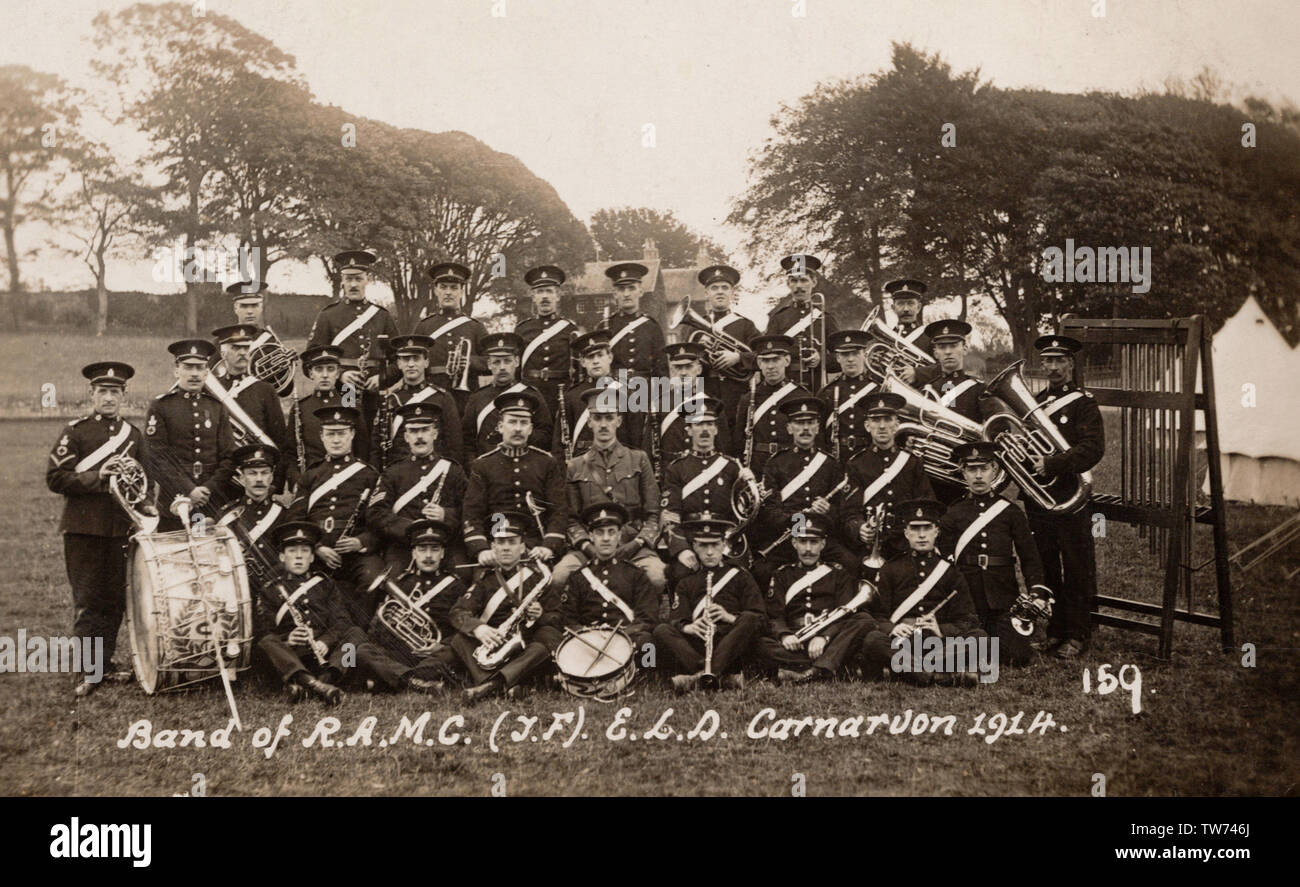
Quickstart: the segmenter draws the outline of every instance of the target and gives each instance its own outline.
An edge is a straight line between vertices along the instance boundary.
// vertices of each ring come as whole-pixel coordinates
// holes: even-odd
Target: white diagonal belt
[[[446,322],[429,334],[431,338],[435,340],[459,326],[469,322],[470,318],[463,315],[459,315]]]
[[[573,431],[572,438],[575,441],[579,440],[584,429],[589,419],[589,408],[584,408],[576,420]]]
[[[945,574],[951,565],[949,561],[941,558],[934,569],[918,587],[891,613],[889,621],[896,623],[931,591]]]
[[[900,452],[898,456],[864,491],[862,502],[863,506],[867,504],[896,478],[903,468],[910,460],[910,453],[904,450]]]
[[[821,315],[820,309],[813,309],[785,331],[784,335],[794,338],[810,326],[815,320],[820,319]]]
[[[481,622],[487,623],[510,594],[516,592],[524,578],[531,575],[531,571],[527,568],[521,568],[514,577],[507,580],[505,587],[499,587],[489,600],[480,617]]]
[[[331,344],[338,347],[379,312],[379,306],[371,303],[361,314],[339,331],[332,340]]]
[[[117,449],[130,435],[131,426],[126,420],[122,420],[122,424],[118,431],[114,434],[103,444],[91,453],[79,461],[74,467],[74,471],[78,472],[87,471],[97,467]]]
[[[660,437],[664,437],[677,419],[681,416],[686,406],[692,402],[701,401],[708,396],[706,392],[699,392],[686,399],[680,404],[668,413],[661,422]]]
[[[714,330],[725,330],[726,327],[742,319],[740,315],[738,315],[733,312],[730,312],[713,323]]]
[[[268,530],[282,511],[282,506],[277,503],[273,503],[261,520],[260,520],[249,529],[247,534],[250,541],[255,542]]]
[[[718,455],[712,463],[683,487],[681,495],[683,502],[693,494],[719,475],[730,461],[726,456]]]
[[[952,557],[954,563],[960,557],[964,550],[982,529],[986,526],[999,514],[1011,505],[1005,498],[999,498],[998,502],[980,514],[962,534],[956,543]]]
[[[838,406],[833,415],[837,416],[852,408],[865,396],[878,388],[877,384],[873,382],[868,382],[842,401]],[[832,416],[828,416],[826,422],[828,428],[831,422]]]
[[[625,325],[612,336],[609,345],[611,349],[616,345],[629,333],[637,327],[642,325],[648,322],[649,318],[645,316],[641,316]]]
[[[766,412],[774,407],[797,387],[794,383],[788,381],[767,398],[755,409],[753,420],[755,426]]]
[[[323,577],[318,574],[303,582],[288,598],[280,607],[277,612],[275,619],[277,625],[281,622],[292,606],[298,599],[302,597],[312,588],[321,582]]]
[[[635,621],[635,615],[632,609],[626,603],[598,578],[593,574],[589,567],[584,567],[581,571],[581,575],[586,579],[591,587],[605,600],[619,609],[630,623]]]
[[[718,594],[738,573],[737,568],[733,567],[716,582],[712,585],[713,596],[715,600]],[[709,596],[705,594],[692,610],[692,619],[698,619],[702,614]]]
[[[802,470],[781,489],[780,496],[782,501],[786,500],[808,482],[827,461],[826,453],[818,452]]]
[[[521,369],[527,366],[528,361],[539,345],[552,338],[567,327],[569,322],[566,320],[561,319],[545,329],[530,342],[523,353],[520,364]]]
[[[438,460],[432,468],[426,473],[409,489],[398,498],[392,505],[393,514],[399,514],[406,505],[430,487],[439,478],[448,472],[451,463],[444,458]]]
[[[493,402],[497,398],[493,397],[480,411],[476,418],[476,433],[481,433],[483,424],[494,410]],[[528,387],[522,383],[515,383],[496,397],[522,392]]]
[[[310,511],[322,496],[334,490],[346,481],[366,467],[364,463],[358,461],[352,463],[342,470],[335,474],[329,479],[311,492],[308,502],[308,510]]]
[[[800,593],[809,588],[818,581],[831,573],[831,567],[826,564],[821,564],[801,577],[786,590],[784,600],[787,605]]]
[[[228,388],[228,392],[231,397],[235,397],[244,390],[252,385],[258,379],[250,373],[240,378],[237,382]]]
[[[1083,393],[1079,391],[1074,391],[1060,397],[1056,397],[1043,406],[1044,415],[1050,416],[1074,401],[1083,397]]]
[[[444,590],[455,580],[456,576],[448,575],[441,580],[438,584],[419,597],[414,599],[413,602],[416,606],[422,607],[433,598]]]
[[[431,386],[427,386],[411,396],[405,403],[416,403],[426,401],[435,394],[435,389]],[[403,423],[404,417],[398,414],[394,419],[390,435],[390,439],[395,439],[397,434]]]
[[[973,379],[966,379],[939,397],[940,402],[945,406],[951,406],[962,393],[969,388],[977,384],[977,380]]]
[[[273,339],[274,335],[272,331],[268,329],[264,329],[258,336],[254,338],[250,345],[250,352],[265,344]]]

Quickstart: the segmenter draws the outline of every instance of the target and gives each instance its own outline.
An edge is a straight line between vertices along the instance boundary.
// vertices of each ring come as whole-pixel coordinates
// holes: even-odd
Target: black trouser
[[[893,670],[892,664],[895,651],[892,637],[877,627],[873,627],[864,637],[861,646],[864,675],[869,679],[877,679],[881,674],[883,669]],[[977,641],[985,636],[985,632],[980,628],[957,635],[946,635],[945,638],[955,638],[959,640],[971,637]],[[898,671],[895,676],[914,682],[925,681],[922,675],[913,671]],[[968,670],[974,670],[976,663],[967,662]]]
[[[845,666],[858,658],[862,639],[874,626],[874,620],[862,614],[852,614],[844,617],[827,630],[830,639],[821,655],[815,660],[809,657],[806,645],[798,651],[791,651],[785,648],[778,638],[767,636],[757,639],[756,658],[761,667],[768,671],[784,668],[801,670],[814,667],[836,674]]]
[[[732,624],[718,624],[714,638],[712,673],[719,675],[734,671],[740,671],[756,637],[763,627],[763,618],[751,613],[741,613]],[[669,623],[662,623],[654,629],[653,636],[659,652],[666,651],[672,656],[672,664],[660,673],[682,673],[693,674],[701,670],[704,664],[704,640],[684,633],[681,628]]]
[[[1053,591],[1055,602],[1047,630],[1048,637],[1054,639],[1087,641],[1091,634],[1091,616],[1097,592],[1095,555],[1091,516],[1087,509],[1065,516],[1051,516],[1027,505],[1026,511],[1032,535],[1043,564],[1045,584]]]
[[[986,586],[986,580],[997,586],[1009,582],[1015,585],[1014,567],[995,567],[987,571],[963,565],[961,571],[970,591],[981,627],[989,636],[998,638],[999,664],[1017,666],[1027,664],[1032,656],[1031,636],[1022,635],[1013,628],[1008,609],[990,607]],[[995,570],[1010,573],[1009,577],[1005,575],[990,577],[989,573]]]
[[[357,663],[390,689],[400,689],[403,685],[403,678],[408,676],[428,680],[455,681],[461,670],[459,657],[449,644],[441,644],[431,653],[426,656],[418,655],[394,641],[390,643],[380,630],[373,630],[367,641],[359,645],[357,651]]]
[[[480,642],[475,638],[459,633],[451,640],[451,647],[458,655],[468,672],[471,683],[480,684],[497,674],[501,676],[507,688],[515,686],[534,673],[542,670],[550,664],[552,653],[562,639],[561,630],[547,624],[524,634],[525,647],[496,671],[485,670],[476,662],[473,655]]]
[[[354,655],[368,640],[364,631],[353,625],[340,630],[336,639],[330,644],[325,664],[321,665],[309,647],[290,646],[286,636],[270,633],[259,638],[257,643],[283,681],[287,684],[298,672],[305,671],[314,676],[321,677],[331,683],[338,681],[348,668],[344,661],[350,653]]]
[[[75,611],[72,633],[79,637],[103,637],[103,668],[107,671],[115,650],[115,646],[125,607],[125,599],[127,538],[65,533],[64,540],[66,570],[73,595]]]

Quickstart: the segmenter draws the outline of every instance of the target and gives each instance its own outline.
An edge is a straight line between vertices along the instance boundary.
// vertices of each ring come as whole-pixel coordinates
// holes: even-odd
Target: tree
[[[8,277],[8,313],[14,328],[19,330],[25,303],[17,235],[20,226],[46,216],[66,159],[75,156],[78,150],[75,128],[78,113],[70,93],[58,77],[18,65],[0,66],[0,227],[3,231]]]
[[[725,261],[726,253],[718,244],[706,237],[693,232],[670,211],[662,212],[648,208],[621,207],[596,210],[591,219],[590,230],[603,258],[610,260],[631,260],[641,258],[646,240],[653,240],[663,266],[671,268],[693,267],[701,250],[718,261]]]

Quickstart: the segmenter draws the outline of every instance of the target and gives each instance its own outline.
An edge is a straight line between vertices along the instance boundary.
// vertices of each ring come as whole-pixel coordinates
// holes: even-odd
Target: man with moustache
[[[550,449],[552,442],[552,415],[540,392],[526,383],[517,380],[520,356],[524,347],[523,339],[514,333],[489,333],[480,343],[488,362],[488,369],[492,376],[491,384],[476,391],[467,398],[462,416],[462,438],[467,460],[489,453],[501,442],[499,427],[501,418],[495,403],[502,395],[528,392],[536,396],[538,406],[531,425],[531,435],[526,444],[545,451]]]
[[[407,403],[429,403],[436,406],[439,425],[437,439],[440,452],[460,464],[464,458],[461,418],[454,396],[429,379],[429,354],[434,342],[429,336],[411,335],[391,339],[388,346],[394,357],[402,379],[382,393],[384,399],[376,416],[388,414],[388,429],[375,427],[370,448],[371,455],[383,453],[383,457],[372,459],[385,468],[400,461],[408,454],[407,443],[402,431],[403,420],[400,408]]]
[[[794,254],[781,259],[780,264],[785,273],[790,296],[769,313],[766,333],[789,336],[800,348],[800,359],[791,375],[795,382],[812,391],[817,391],[830,373],[837,372],[840,367],[832,360],[823,368],[820,350],[826,347],[826,342],[818,342],[814,334],[823,323],[827,338],[839,329],[834,317],[820,309],[814,309],[810,303],[815,285],[814,274],[823,266],[819,258],[807,254]]]
[[[468,396],[479,388],[479,376],[488,370],[486,359],[480,352],[480,344],[487,331],[481,322],[463,313],[466,289],[471,273],[469,267],[456,262],[440,262],[431,265],[427,272],[433,283],[435,310],[421,318],[414,327],[414,334],[427,336],[434,341],[429,352],[429,378],[433,383],[452,392],[459,411],[463,414]],[[447,372],[448,356],[459,347],[468,348],[469,370],[454,380]]]
[[[249,372],[249,357],[252,344],[263,332],[252,325],[236,324],[211,331],[220,351],[220,360],[211,372],[218,377],[216,384],[222,387],[256,427],[247,428],[232,416],[232,431],[237,441],[243,444],[257,443],[275,448],[278,452],[286,452],[288,447],[288,433],[279,397],[272,386]],[[297,477],[296,471],[290,472],[286,463],[276,467],[275,492],[288,494]],[[237,496],[237,490],[232,489],[222,492]]]
[[[732,424],[735,430],[732,453],[739,458],[752,445],[752,457],[748,466],[757,476],[761,476],[767,461],[774,455],[790,446],[791,440],[786,419],[779,408],[789,399],[812,396],[810,392],[787,377],[796,346],[794,340],[784,335],[763,335],[750,341],[756,357],[759,374],[756,379],[751,379],[752,397],[748,387],[737,403]]]
[[[517,325],[514,331],[526,342],[520,361],[520,378],[539,392],[553,416],[558,415],[561,390],[573,387],[572,343],[583,331],[577,324],[558,315],[561,288],[566,279],[564,271],[555,265],[541,265],[525,271],[524,280],[531,292],[533,315]]]

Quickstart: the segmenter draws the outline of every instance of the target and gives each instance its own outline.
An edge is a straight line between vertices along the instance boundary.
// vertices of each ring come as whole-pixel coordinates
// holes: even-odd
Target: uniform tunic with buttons
[[[187,392],[177,387],[151,401],[145,417],[143,466],[150,480],[156,480],[161,486],[160,502],[165,522],[167,507],[175,496],[186,494],[197,486],[202,486],[219,496],[233,473],[230,457],[234,447],[233,435],[227,410],[206,391]]]
[[[389,418],[389,445],[385,465],[394,464],[409,455],[409,448],[403,432],[404,420],[396,414],[397,408],[418,397],[418,401],[437,405],[441,410],[438,426],[438,437],[435,443],[436,452],[447,456],[459,464],[463,464],[464,456],[462,419],[455,398],[445,388],[426,382],[409,385],[403,380],[385,391],[384,396]],[[371,453],[378,453],[382,447],[381,430],[376,426],[370,449]]]
[[[443,477],[426,485],[422,492],[409,499],[396,513],[393,506],[440,463],[444,457],[432,454],[427,456],[409,456],[385,469],[378,490],[371,500],[367,515],[390,549],[396,549],[403,554],[388,562],[404,561],[410,557],[405,535],[411,523],[423,518],[422,509],[433,500],[434,492],[438,493],[438,503],[446,513],[441,521],[455,530],[460,526],[461,508],[467,485],[467,478],[460,466],[450,461]],[[458,538],[457,532],[447,542],[449,548]]]
[[[855,453],[871,444],[871,438],[866,423],[867,417],[866,404],[879,385],[864,374],[854,378],[842,376],[824,387],[818,395],[834,413],[828,414],[823,429],[828,448],[832,439],[832,428],[838,437],[840,458],[846,461]],[[848,405],[856,395],[857,400]]]
[[[717,331],[737,339],[747,345],[760,334],[751,320],[730,310],[713,310],[707,315]],[[722,399],[729,407],[748,391],[748,378],[734,379],[729,376],[720,376],[720,386]],[[738,371],[743,370],[750,374],[756,371],[757,360],[752,351],[746,352],[741,351],[741,362],[731,370]],[[733,421],[733,427],[740,427]]]
[[[753,438],[753,455],[750,467],[757,476],[761,475],[768,460],[776,453],[792,446],[793,442],[787,428],[789,418],[779,410],[781,405],[791,398],[807,397],[812,393],[797,384],[788,393],[771,402],[772,397],[788,383],[784,377],[777,385],[770,385],[761,377],[755,382],[754,411],[754,426],[751,432],[748,428],[750,409],[750,397],[747,384],[738,401],[723,401],[728,404],[736,403],[731,425],[734,430],[731,453],[741,459],[749,438]],[[767,405],[760,416],[758,409]],[[824,440],[819,433],[818,442]]]
[[[432,652],[426,655],[415,654],[403,640],[396,637],[375,615],[367,632],[370,643],[357,648],[357,662],[391,689],[399,689],[407,676],[429,680],[453,680],[461,670],[459,658],[449,644],[456,633],[449,619],[452,606],[465,594],[466,587],[460,579],[443,571],[427,572],[409,570],[391,580],[436,627],[441,640]]]
[[[986,418],[996,410],[988,400],[981,402],[980,395],[984,390],[984,386],[978,378],[962,370],[949,373],[937,372],[929,376],[923,384],[918,383],[916,387],[924,393],[936,399],[944,397],[951,390],[970,380],[975,383],[966,387],[948,407],[967,418],[976,421]]]
[[[458,309],[436,310],[425,316],[416,323],[413,334],[431,336],[440,329],[461,317],[466,319],[435,338],[429,353],[429,379],[447,390],[453,390],[460,379],[452,380],[445,372],[449,355],[463,339],[470,342],[470,370],[467,380],[469,391],[476,391],[479,386],[478,375],[487,372],[486,360],[479,351],[479,343],[488,332],[481,322],[462,314]],[[458,397],[458,402],[464,399]]]
[[[669,551],[674,557],[691,547],[680,529],[680,522],[700,513],[707,512],[726,520],[735,520],[736,516],[732,508],[732,490],[741,470],[740,463],[733,458],[714,451],[706,457],[691,453],[674,460],[668,467],[665,473],[663,500],[663,518],[674,523],[669,536]],[[685,490],[691,481],[704,475],[717,459],[724,460],[724,465],[716,475],[686,494]]]
[[[502,445],[471,463],[463,507],[465,543],[468,553],[475,558],[488,547],[492,513],[514,511],[529,516],[528,545],[544,545],[557,553],[562,550],[569,521],[564,467],[548,453],[534,447],[512,448]],[[537,539],[535,523],[526,502],[526,496],[530,492],[544,503],[543,526],[546,532],[541,539]]]
[[[369,355],[373,344],[379,336],[386,335],[392,338],[399,334],[391,314],[384,308],[365,299],[351,300],[344,298],[335,301],[321,309],[314,322],[308,338],[307,349],[330,344],[340,348],[342,352],[341,362],[348,368],[354,367],[361,358]],[[378,309],[366,322],[355,329],[341,342],[334,341],[341,332],[373,306]]]
[[[754,642],[766,627],[766,614],[763,598],[752,576],[742,568],[723,564],[711,569],[703,568],[682,578],[674,589],[668,621],[657,626],[653,633],[654,641],[670,655],[672,662],[660,662],[660,668],[668,667],[680,673],[695,673],[703,667],[705,643],[701,638],[685,634],[683,629],[695,620],[695,611],[706,596],[710,575],[716,588],[713,601],[737,618],[733,623],[718,622],[714,639],[713,672],[718,675],[739,671],[753,650]],[[737,573],[724,585],[720,583],[732,569]]]
[[[572,574],[561,597],[560,613],[563,625],[575,629],[597,625],[614,625],[621,622],[639,651],[650,639],[650,633],[658,620],[659,598],[643,571],[627,561],[612,559],[595,561],[586,568],[632,610],[634,619],[630,620],[616,604],[612,603],[593,587],[581,570]]]
[[[1011,607],[1019,593],[1012,556],[1019,560],[1021,571],[1027,587],[1043,583],[1042,565],[1032,539],[1027,518],[1018,506],[1012,503],[980,530],[977,536],[966,545],[957,564],[966,578],[978,611],[982,614],[988,610],[1001,611]],[[961,535],[985,512],[1003,499],[994,493],[980,495],[970,494],[950,506],[940,522],[939,549],[950,558]],[[981,555],[999,562],[981,567],[978,560]]]
[[[275,527],[287,520],[287,510],[269,497],[257,502],[246,495],[229,503],[217,519],[218,525],[231,527],[241,547],[254,599],[254,634],[259,634],[269,627],[269,614],[265,612],[263,599],[260,593],[261,584],[280,571],[278,553],[271,542]]]
[[[375,549],[378,539],[369,517],[367,503],[379,484],[379,475],[372,467],[362,462],[360,468],[328,492],[312,499],[316,489],[330,482],[333,477],[349,469],[361,460],[346,454],[339,456],[328,456],[304,474],[301,480],[298,496],[290,508],[290,520],[307,520],[321,527],[323,532],[319,545],[332,548],[355,513],[348,535],[361,540],[363,554],[371,552]],[[367,501],[361,500],[364,492]]]
[[[344,656],[366,642],[366,635],[349,617],[341,591],[329,577],[325,576],[297,597],[293,597],[303,584],[314,578],[314,574],[295,575],[282,568],[273,580],[265,584],[261,591],[265,609],[269,613],[272,626],[258,641],[258,645],[282,679],[286,682],[301,670],[317,675],[326,667],[340,674],[344,672]],[[289,645],[288,637],[297,625],[281,594],[281,588],[293,601],[293,607],[311,630],[316,640],[325,644],[328,650],[325,667],[320,666],[310,646]]]
[[[275,389],[264,381],[246,374],[232,376],[227,373],[221,376],[221,382],[228,392],[233,392],[236,403],[270,439],[272,444],[284,455],[293,454],[294,443],[290,441],[283,408]],[[297,473],[289,468],[295,464],[292,458],[284,458],[278,462],[275,471],[275,484],[273,489],[280,490],[292,485]],[[258,442],[256,438],[249,436],[247,443]],[[239,436],[232,425],[232,431],[238,440]]]
[[[520,378],[539,391],[552,414],[558,413],[559,387],[562,382],[568,389],[572,384],[571,342],[583,333],[582,328],[573,322],[555,315],[544,318],[532,316],[519,323],[513,331],[525,340],[524,354],[529,356],[525,363],[521,354]],[[554,326],[558,328],[529,353],[532,342]]]
[[[628,510],[631,519],[623,526],[621,541],[626,542],[639,537],[646,546],[651,546],[658,535],[660,523],[661,499],[653,468],[646,453],[617,444],[607,450],[592,449],[570,461],[567,470],[567,499],[570,518],[569,538],[576,547],[591,538],[586,528],[577,518],[587,506],[600,502],[616,502]]]
[[[910,551],[892,559],[881,568],[877,595],[867,605],[868,612],[877,620],[877,630],[887,635],[895,625],[890,616],[922,583],[941,561],[940,556],[934,552]],[[899,617],[900,621],[906,619],[912,620],[929,613],[956,589],[957,595],[943,607],[937,618],[940,629],[945,636],[966,635],[978,630],[978,619],[964,578],[960,570],[950,565],[945,574],[925,596]]]
[[[669,462],[688,452],[691,447],[685,421],[689,414],[677,408],[697,391],[702,391],[705,395],[721,399],[720,381],[714,376],[703,376],[697,387],[685,386],[681,389],[674,386],[669,389],[673,404],[672,420],[664,431],[664,423],[670,413],[655,414],[648,417],[644,432],[645,440],[643,448],[649,451],[653,422],[658,434],[661,457]],[[732,453],[732,427],[727,415],[724,411],[718,418],[714,445],[720,452]]]
[[[932,344],[929,337],[923,332],[916,333],[917,330],[924,330],[926,324],[922,319],[914,323],[906,324],[899,322],[895,328],[895,332],[907,339],[916,347],[927,354],[932,354]],[[918,379],[918,386],[921,381]]]
[[[343,396],[339,388],[323,394],[314,392],[298,400],[295,408],[298,415],[292,420],[300,424],[306,467],[310,469],[326,456],[322,440],[320,419],[313,414],[315,410],[325,407],[342,405]],[[370,436],[362,424],[356,431],[353,441],[353,454],[364,462],[368,457],[370,450]]]
[[[788,331],[811,313],[810,301],[798,302],[788,297],[769,313],[766,329],[766,335],[791,335],[801,349],[810,348],[815,351],[820,347],[824,348],[826,342],[815,342],[812,336],[813,328],[819,328],[824,318],[826,338],[840,329],[834,316],[826,312],[821,319],[811,322],[800,331],[792,335]],[[800,384],[811,389],[816,387],[818,372],[811,367],[802,366],[800,353],[795,353],[789,372],[794,380]],[[824,377],[840,370],[833,352],[826,351],[826,361],[823,365]]]
[[[780,452],[769,460],[763,472],[763,488],[770,493],[760,511],[755,536],[751,541],[756,542],[760,548],[792,527],[791,518],[795,513],[807,511],[815,499],[827,496],[844,477],[843,467],[828,453],[817,449],[791,448]],[[798,486],[785,495],[786,487],[806,470],[819,455],[824,457],[821,465]],[[783,550],[789,554],[794,554],[787,544],[773,551],[774,556]],[[838,523],[834,506],[828,517],[834,523]]]
[[[887,558],[906,552],[907,546],[900,528],[892,518],[896,504],[912,499],[933,499],[933,491],[921,459],[909,454],[903,467],[891,481],[866,501],[865,496],[870,486],[904,454],[899,448],[882,449],[873,443],[853,456],[847,467],[850,484],[850,492],[841,500],[844,532],[843,540],[850,550],[864,556],[870,551],[858,534],[869,511],[882,504],[886,506],[885,534],[881,541],[881,550]]]
[[[512,382],[503,386],[492,384],[473,392],[466,400],[462,420],[462,443],[467,460],[490,452],[503,441],[497,426],[502,414],[491,405],[495,398],[513,388],[517,383]],[[528,442],[530,446],[549,451],[552,444],[553,419],[550,408],[544,400],[533,417],[533,429]],[[531,385],[524,385],[541,399],[541,393]]]
[[[644,377],[667,376],[667,361],[664,353],[665,339],[663,331],[657,321],[642,313],[636,312],[631,314],[617,313],[610,316],[608,328],[614,337],[625,327],[643,317],[645,321],[614,343],[612,349],[615,362],[628,369],[629,374]]]
[[[463,663],[471,681],[476,684],[486,680],[492,675],[477,664],[473,655],[480,643],[473,635],[476,628],[482,625],[498,628],[507,620],[531,589],[536,580],[526,576],[513,591],[508,589],[505,598],[487,620],[483,618],[487,605],[503,586],[502,581],[508,583],[524,568],[517,565],[513,569],[489,571],[469,588],[453,605],[449,618],[457,633],[450,643]],[[523,619],[518,625],[525,641],[525,648],[509,659],[497,672],[508,687],[515,685],[531,674],[547,669],[551,662],[551,653],[562,640],[559,609],[559,591],[549,586],[535,599],[542,606],[542,613],[531,627],[523,628]]]
[[[838,672],[850,658],[856,656],[861,639],[873,625],[871,618],[862,612],[845,615],[818,633],[829,642],[816,660],[809,658],[806,646],[800,651],[786,650],[781,640],[838,606],[847,605],[858,592],[853,573],[838,564],[820,562],[811,566],[795,563],[780,567],[770,579],[767,594],[768,635],[758,641],[758,658],[768,669],[784,667],[800,669],[814,666],[832,673]],[[824,575],[791,594],[790,590],[811,574],[824,567],[829,568]]]

